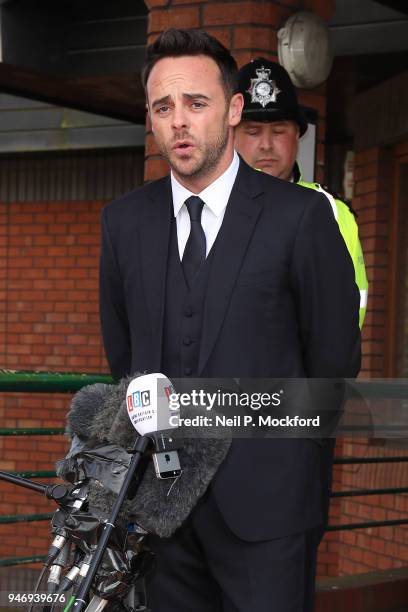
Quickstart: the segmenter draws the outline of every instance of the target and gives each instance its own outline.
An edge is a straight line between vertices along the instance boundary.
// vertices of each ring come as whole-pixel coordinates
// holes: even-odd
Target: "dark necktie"
[[[189,213],[191,225],[190,233],[187,241],[182,260],[182,265],[187,284],[190,286],[201,265],[205,261],[206,253],[206,238],[201,223],[201,216],[204,203],[198,196],[190,196],[185,202]]]

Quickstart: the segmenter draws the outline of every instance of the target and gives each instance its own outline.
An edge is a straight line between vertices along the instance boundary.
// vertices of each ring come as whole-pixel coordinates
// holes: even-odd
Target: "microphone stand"
[[[133,455],[125,478],[113,507],[110,515],[105,525],[94,553],[87,573],[76,596],[73,608],[74,612],[82,612],[86,604],[87,597],[98,568],[107,547],[108,542],[112,532],[115,527],[115,522],[125,499],[135,474],[140,467],[141,461],[151,442],[151,438],[146,435],[138,438],[133,448],[130,452]],[[134,490],[136,492],[137,486]]]
[[[13,484],[44,494],[48,498],[58,503],[62,502],[68,493],[68,489],[65,485],[59,484],[45,485],[33,482],[29,480],[4,471],[0,471],[0,479]]]

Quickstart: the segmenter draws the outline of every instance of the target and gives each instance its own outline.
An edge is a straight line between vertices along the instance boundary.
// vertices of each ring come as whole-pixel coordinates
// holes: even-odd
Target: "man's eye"
[[[206,105],[202,102],[198,102],[199,101],[195,102],[192,102],[192,104],[191,106],[195,109],[199,109],[204,107]]]
[[[157,111],[158,113],[162,114],[166,113],[169,109],[169,107],[164,105],[159,107],[158,106]]]
[[[255,136],[259,135],[259,131],[255,129],[256,130],[248,130],[247,129],[246,134],[251,136]]]

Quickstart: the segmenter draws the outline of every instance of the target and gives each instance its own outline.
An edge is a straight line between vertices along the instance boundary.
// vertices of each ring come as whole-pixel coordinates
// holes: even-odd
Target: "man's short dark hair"
[[[238,68],[235,60],[228,49],[215,38],[203,31],[193,30],[176,29],[172,28],[162,32],[154,42],[147,47],[145,63],[142,72],[142,80],[145,90],[147,81],[153,67],[161,59],[168,57],[175,57],[204,55],[213,59],[218,66],[221,74],[221,82],[225,92],[226,98],[229,101],[234,93],[236,93],[238,85]]]

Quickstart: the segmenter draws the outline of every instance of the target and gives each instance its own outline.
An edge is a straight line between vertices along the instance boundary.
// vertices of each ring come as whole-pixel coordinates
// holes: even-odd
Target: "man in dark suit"
[[[118,378],[137,371],[161,371],[171,377],[244,377],[248,378],[355,377],[360,367],[359,300],[352,263],[324,196],[251,169],[233,151],[233,129],[241,119],[242,95],[235,93],[237,67],[229,52],[215,39],[203,33],[171,30],[164,32],[148,50],[144,76],[148,108],[157,144],[171,166],[171,176],[152,182],[105,207],[102,216],[101,287],[101,318],[105,347],[112,374]],[[312,610],[316,549],[324,512],[324,479],[327,457],[318,441],[303,438],[235,439],[209,490],[177,533],[170,539],[151,538],[151,545],[157,554],[157,570],[148,588],[152,612],[304,612]]]

